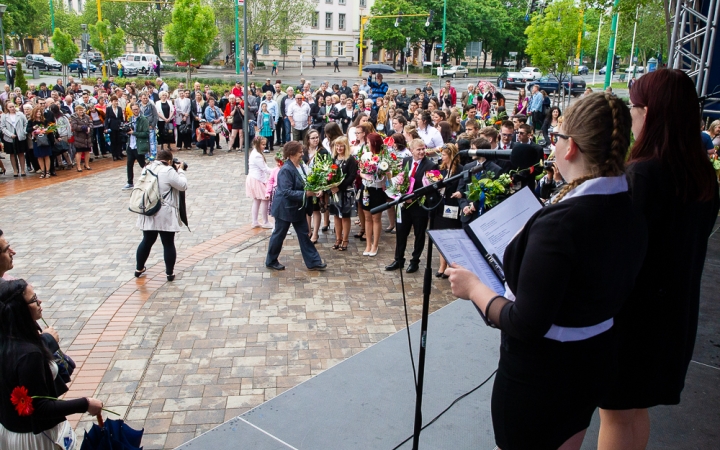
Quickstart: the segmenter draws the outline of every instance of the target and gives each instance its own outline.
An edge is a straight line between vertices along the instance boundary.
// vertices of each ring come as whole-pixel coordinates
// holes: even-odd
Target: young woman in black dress
[[[363,179],[363,183],[361,187],[361,206],[364,217],[365,228],[367,235],[366,248],[362,255],[374,257],[378,254],[380,235],[382,230],[381,213],[372,214],[370,210],[385,203],[387,198],[385,191],[385,176],[379,170],[374,180]],[[372,155],[377,155],[382,152],[383,139],[378,133],[372,133],[367,136],[368,150]],[[358,158],[363,158],[359,153]]]
[[[599,92],[579,100],[566,111],[565,121],[552,136],[556,143],[556,164],[568,183],[553,199],[552,204],[535,213],[505,249],[504,267],[508,288],[504,294],[494,292],[469,271],[454,264],[447,271],[455,296],[472,300],[492,324],[502,330],[499,366],[492,394],[492,415],[496,444],[504,450],[525,449],[579,449],[594,411],[599,404],[616,369],[614,318],[630,295],[643,260],[647,238],[645,226],[634,212],[624,169],[625,158],[629,147],[631,118],[628,108],[615,96]]]
[[[459,216],[459,209],[458,202],[461,197],[458,187],[460,179],[446,185],[442,202],[433,212],[434,216],[434,229],[459,229],[463,227]],[[447,144],[442,147],[441,152],[440,171],[445,179],[457,174],[461,170],[459,166],[459,159],[455,158],[458,152],[456,144]],[[449,278],[445,273],[447,266],[447,262],[440,254],[440,266],[438,271],[435,275],[436,277]]]
[[[620,338],[619,373],[600,407],[601,424],[598,449],[644,449],[647,445],[650,429],[648,408],[658,405],[678,405],[693,352],[698,323],[700,286],[709,237],[718,215],[718,187],[714,172],[702,147],[699,128],[700,116],[694,82],[681,70],[661,70],[643,76],[636,81],[630,94],[633,133],[636,139],[629,161],[628,173],[632,181],[634,206],[646,219],[649,240],[647,254],[630,298],[617,318],[617,327]]]
[[[347,250],[351,225],[351,218],[355,196],[353,187],[355,179],[357,175],[358,165],[355,157],[350,154],[350,148],[349,141],[344,136],[333,140],[333,161],[344,174],[344,179],[340,185],[331,189],[330,194],[329,205],[330,212],[334,217],[334,221],[336,237],[336,241],[333,249],[343,251]]]

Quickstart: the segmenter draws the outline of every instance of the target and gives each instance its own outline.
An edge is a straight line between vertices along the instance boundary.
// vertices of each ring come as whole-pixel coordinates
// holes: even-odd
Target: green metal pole
[[[49,0],[50,13],[51,23],[51,33],[54,34],[55,27],[54,12],[54,2],[53,0]]]
[[[611,85],[613,70],[614,55],[615,43],[615,37],[617,30],[618,15],[617,8],[620,0],[614,0],[613,10],[616,11],[613,13],[612,20],[610,38],[608,48],[608,53],[606,67],[605,81],[604,85],[604,89],[606,89]]]
[[[447,4],[447,0],[444,0],[443,11],[443,18],[442,39],[441,60],[440,67],[442,68],[444,67],[442,59],[444,54],[446,50],[446,22]],[[442,84],[441,80],[443,76],[439,75],[439,85],[441,89]],[[442,73],[442,70],[438,71]]]
[[[240,44],[239,31],[239,0],[235,0],[234,10],[235,12],[235,53],[234,57],[236,74],[240,74],[240,67],[239,62],[240,58],[239,49]]]

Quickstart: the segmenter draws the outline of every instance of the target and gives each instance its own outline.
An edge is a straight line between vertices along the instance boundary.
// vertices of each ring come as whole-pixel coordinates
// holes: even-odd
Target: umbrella
[[[79,450],[142,450],[141,441],[144,429],[139,431],[131,428],[121,420],[113,420],[109,419],[103,422],[102,416],[97,415],[98,425],[94,424],[89,432],[86,431],[82,445]]]
[[[370,65],[364,66],[362,70],[365,72],[372,72],[378,74],[390,73],[394,73],[397,71],[389,65],[381,64],[372,64]]]

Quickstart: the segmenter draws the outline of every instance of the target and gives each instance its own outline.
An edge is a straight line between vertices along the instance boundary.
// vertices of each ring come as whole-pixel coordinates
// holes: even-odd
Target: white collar
[[[589,195],[611,195],[628,191],[628,184],[626,174],[613,177],[602,177],[591,179],[582,183],[577,187],[568,192],[560,201],[561,202],[570,198]]]

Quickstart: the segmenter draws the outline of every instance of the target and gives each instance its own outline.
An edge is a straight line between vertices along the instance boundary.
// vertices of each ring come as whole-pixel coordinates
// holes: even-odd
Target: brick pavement
[[[352,239],[348,252],[333,252],[334,234],[322,234],[318,246],[329,267],[324,273],[306,271],[295,236],[288,236],[280,260],[288,269],[277,273],[263,267],[269,230],[249,229],[250,203],[244,193],[244,167],[240,156],[219,151],[214,158],[199,156],[197,150],[178,154],[190,164],[188,202],[191,232],[179,233],[176,239],[178,250],[177,281],[165,283],[160,242],[149,258],[147,279],[134,279],[134,254],[142,234],[134,227],[135,216],[126,210],[127,194],[119,191],[125,181],[123,163],[89,173],[70,172],[47,185],[36,183],[20,192],[6,185],[20,180],[0,176],[0,202],[3,214],[0,224],[16,249],[14,276],[28,278],[43,298],[45,319],[59,330],[62,347],[80,363],[69,395],[95,395],[137,428],[145,428],[144,448],[172,448],[312,377],[404,327],[399,272],[387,273],[381,268],[392,259],[394,235],[383,234],[380,253],[374,258],[361,256],[365,244]],[[421,318],[422,273],[405,276],[411,322]],[[434,278],[433,311],[453,300],[447,281]],[[92,417],[71,417],[79,431],[90,426]]]

